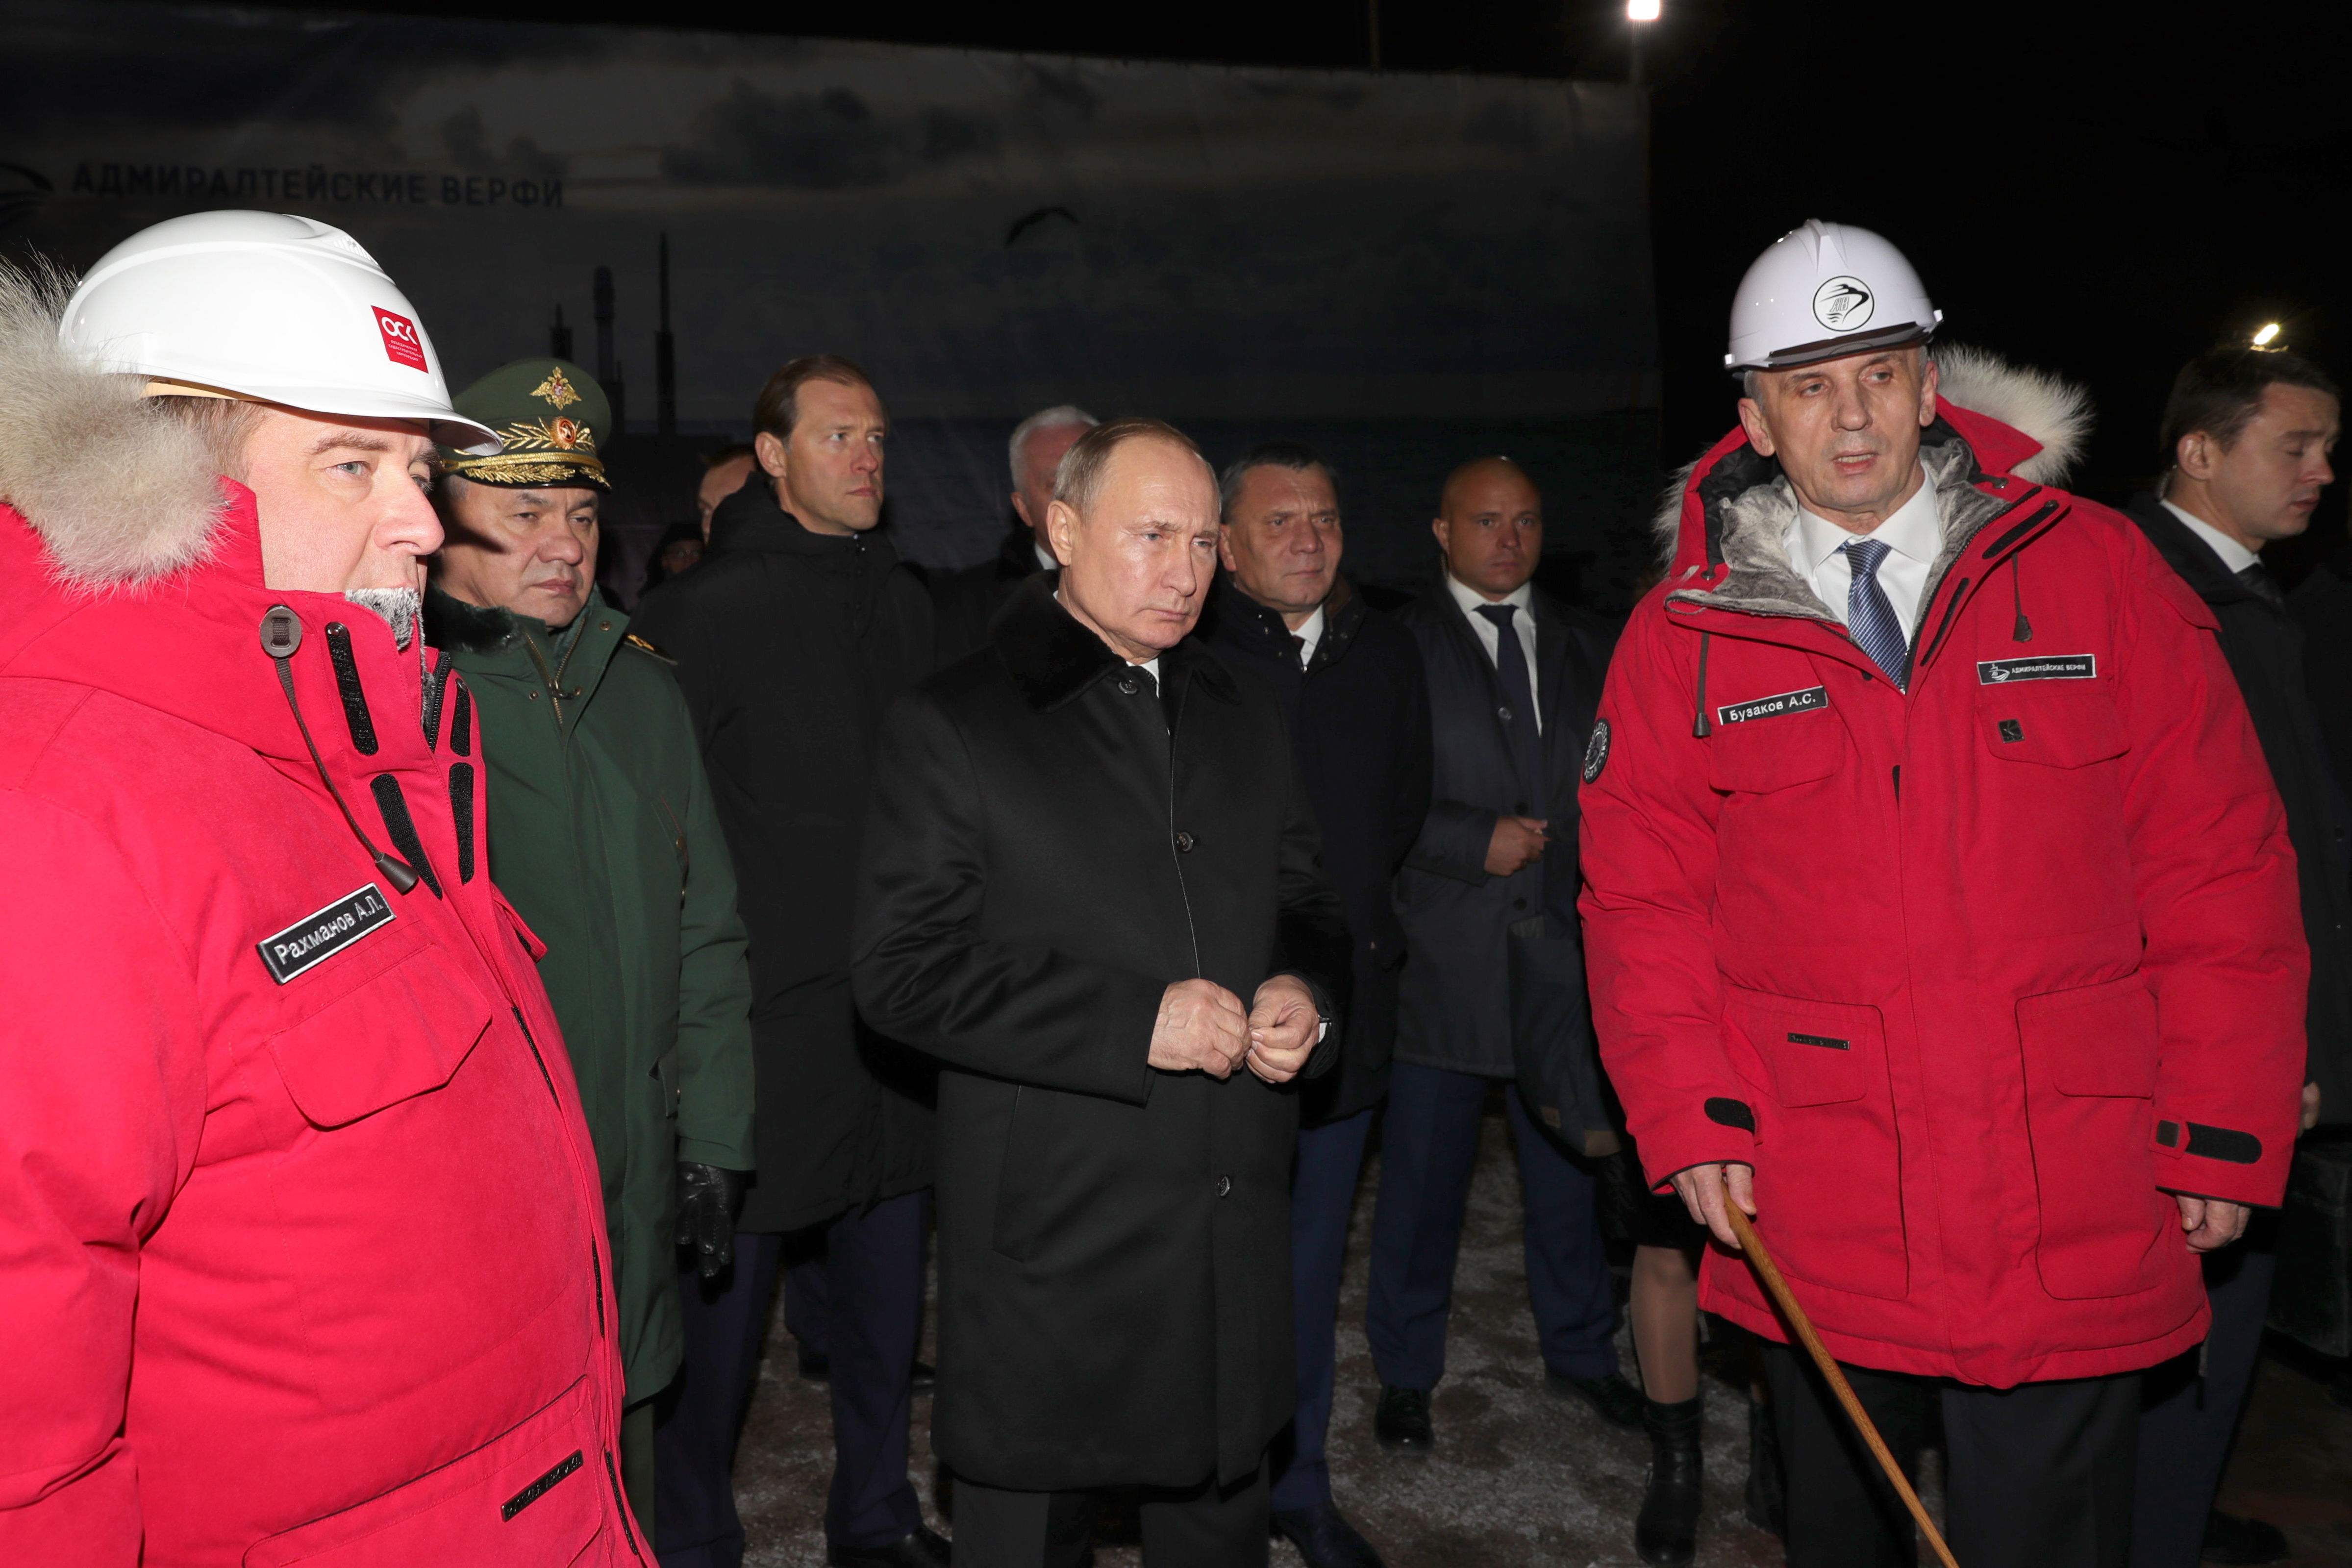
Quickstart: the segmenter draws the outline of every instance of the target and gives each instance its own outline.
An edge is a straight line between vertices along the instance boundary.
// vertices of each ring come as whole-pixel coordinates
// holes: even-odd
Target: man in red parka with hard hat
[[[1620,641],[1582,769],[1582,909],[1597,1032],[1652,1182],[1675,1187],[1727,1249],[1727,1199],[1750,1212],[1823,1338],[1900,1448],[1916,1452],[1916,1396],[1938,1393],[1947,1440],[1949,1537],[1967,1568],[2109,1568],[2126,1560],[2140,1371],[2200,1341],[2208,1319],[2196,1254],[2234,1240],[2252,1207],[2280,1200],[2297,1120],[2306,959],[2282,810],[2206,610],[2122,517],[2053,487],[2086,417],[2071,390],[1980,356],[1927,351],[1939,318],[1904,256],[1867,231],[1811,222],[1769,248],[1740,286],[1727,365],[1741,374],[1740,425],[1696,464],[1669,517],[1673,563]],[[1788,1474],[1791,1568],[1908,1563],[1910,1527],[1807,1363],[1780,1344],[1767,1360]],[[1775,1341],[1788,1336],[1744,1263],[1727,1251],[1706,1260],[1703,1303]]]
[[[156,225],[106,255],[76,288],[0,265],[0,1563],[47,1568],[432,1568],[638,1564],[651,1558],[620,1497],[614,1458],[621,1396],[599,1184],[569,1064],[533,964],[537,945],[486,876],[479,739],[465,687],[419,643],[418,596],[441,530],[426,500],[435,442],[494,449],[495,434],[456,414],[417,313],[350,235],[299,216],[209,212]]]

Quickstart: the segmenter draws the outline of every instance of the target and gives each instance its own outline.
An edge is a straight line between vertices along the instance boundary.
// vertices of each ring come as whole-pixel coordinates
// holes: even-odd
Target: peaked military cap
[[[578,365],[550,356],[514,361],[482,377],[453,400],[460,414],[497,431],[503,446],[490,455],[472,455],[444,446],[439,453],[444,470],[478,484],[507,487],[584,486],[610,491],[598,444],[610,434],[609,401],[594,380]]]

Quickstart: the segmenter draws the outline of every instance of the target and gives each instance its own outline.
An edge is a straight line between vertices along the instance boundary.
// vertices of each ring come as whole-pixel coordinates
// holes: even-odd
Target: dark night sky
[[[2291,344],[2344,373],[2352,340],[2346,246],[2333,235],[2352,204],[2352,18],[2338,5],[1896,5],[1799,0],[1664,0],[1665,19],[1646,30],[1646,75],[1654,90],[1653,204],[1666,398],[1662,460],[1681,461],[1727,426],[1729,397],[1718,366],[1729,290],[1759,248],[1809,215],[1876,227],[1909,252],[1946,316],[1948,339],[1983,344],[2088,383],[2102,416],[2083,487],[2103,495],[2154,470],[2152,430],[2172,368],[2202,347],[2281,319]],[[1371,36],[1366,4],[1216,0],[1074,11],[1037,5],[824,8],[790,4],[679,10],[605,0],[422,0],[371,5],[341,9],[700,27],[1116,56],[1316,66],[1364,66]],[[1378,17],[1383,68],[1622,79],[1628,26],[1612,0],[1384,0]]]

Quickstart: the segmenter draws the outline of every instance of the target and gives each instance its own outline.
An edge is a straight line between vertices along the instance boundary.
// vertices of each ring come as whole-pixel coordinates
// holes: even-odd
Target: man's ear
[[[1238,569],[1231,540],[1232,531],[1231,524],[1221,524],[1218,532],[1219,540],[1218,551],[1221,561],[1225,570],[1230,572],[1237,572]]]
[[[1049,549],[1062,566],[1067,567],[1074,559],[1074,546],[1080,521],[1078,514],[1068,504],[1057,499],[1048,504],[1047,514],[1046,540]]]
[[[1739,418],[1751,447],[1763,456],[1774,455],[1775,446],[1759,405],[1752,399],[1742,397],[1738,403]]]
[[[1442,552],[1446,553],[1450,549],[1450,534],[1449,520],[1445,517],[1440,517],[1433,519],[1431,524],[1433,534]]]
[[[1017,489],[1011,493],[1011,499],[1013,509],[1023,524],[1034,532],[1037,526],[1037,521],[1030,517],[1023,493]]]
[[[2181,436],[2176,445],[2175,466],[2179,473],[2203,483],[2211,477],[2214,467],[2214,444],[2209,432],[2192,431]]]
[[[786,476],[788,466],[788,449],[784,441],[772,433],[762,432],[755,435],[753,445],[755,459],[760,468],[772,479],[781,480]]]

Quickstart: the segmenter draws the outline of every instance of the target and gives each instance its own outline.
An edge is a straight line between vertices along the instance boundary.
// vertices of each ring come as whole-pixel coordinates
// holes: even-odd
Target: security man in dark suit
[[[2126,510],[2181,578],[2213,610],[2226,656],[2283,801],[2296,860],[2311,962],[2305,1029],[2308,1040],[2304,1124],[2352,1122],[2352,884],[2347,879],[2343,800],[2328,763],[2325,733],[2305,685],[2305,635],[2259,554],[2267,543],[2303,533],[2333,472],[2328,459],[2338,431],[2339,394],[2319,367],[2289,353],[2255,353],[2233,347],[2192,360],[2177,376],[2163,418],[2162,437],[2170,465],[2160,496],[2137,496]],[[2134,1568],[2189,1568],[2200,1563],[2255,1563],[2284,1560],[2289,1544],[2276,1526],[2211,1508],[2241,1410],[2251,1386],[2274,1272],[2279,1269],[2275,1211],[2258,1211],[2242,1245],[2206,1254],[2202,1262],[2214,1321],[2203,1346],[2148,1373],[2144,1390],[2131,1559]]]
[[[1321,831],[1323,871],[1343,903],[1352,949],[1352,985],[1339,1063],[1301,1092],[1302,1124],[1292,1181],[1292,1276],[1298,1398],[1288,1448],[1278,1442],[1271,1501],[1274,1522],[1312,1568],[1379,1568],[1380,1557],[1335,1506],[1324,1455],[1335,1372],[1335,1331],[1344,1248],[1373,1111],[1386,1091],[1405,939],[1391,900],[1393,880],[1419,835],[1431,795],[1429,697],[1418,644],[1394,618],[1371,608],[1339,571],[1344,538],[1333,474],[1308,447],[1286,441],[1255,447],[1222,475],[1221,579],[1203,625],[1208,642],[1232,667],[1267,685],[1284,709],[1301,782]]]
[[[1447,479],[1433,530],[1445,561],[1442,585],[1402,612],[1425,661],[1434,731],[1434,796],[1397,889],[1408,941],[1374,1224],[1368,1331],[1381,1385],[1375,1435],[1391,1451],[1426,1452],[1433,1444],[1428,1396],[1442,1375],[1452,1283],[1482,1113],[1490,1085],[1540,1064],[1568,1063],[1580,1093],[1538,1093],[1542,1126],[1519,1092],[1505,1094],[1524,1182],[1528,1286],[1550,1388],[1590,1403],[1613,1426],[1640,1427],[1642,1397],[1618,1369],[1615,1302],[1599,1235],[1593,1174],[1575,1157],[1613,1153],[1585,1007],[1576,909],[1576,786],[1609,652],[1606,635],[1531,585],[1543,538],[1540,494],[1523,470],[1505,457],[1466,463]],[[1524,1076],[1558,1082],[1549,1067]]]

